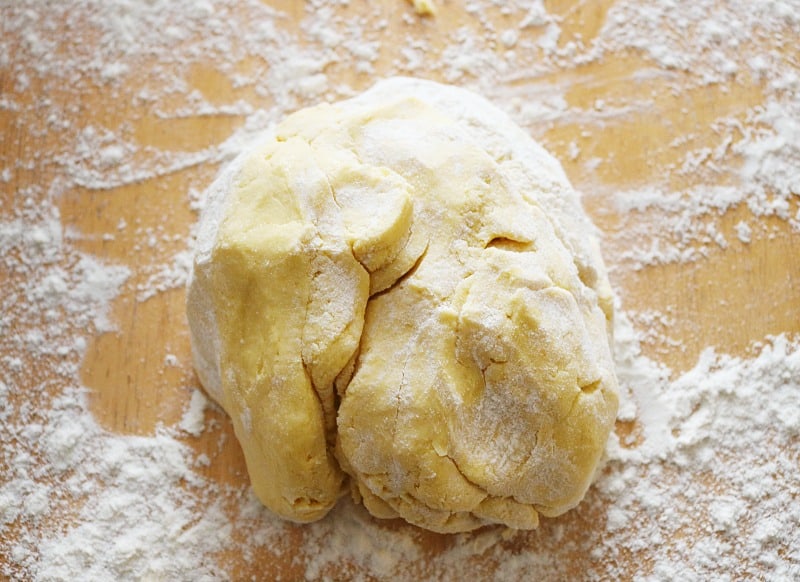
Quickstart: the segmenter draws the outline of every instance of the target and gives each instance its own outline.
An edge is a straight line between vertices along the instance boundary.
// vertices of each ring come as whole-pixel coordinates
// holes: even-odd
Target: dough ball
[[[229,412],[245,454],[254,490],[266,506],[283,517],[302,522],[322,518],[347,488],[377,517],[397,517],[438,532],[459,532],[498,522],[516,528],[536,528],[539,514],[553,517],[577,505],[588,488],[617,414],[617,386],[610,347],[612,295],[591,225],[557,161],[487,101],[464,90],[425,81],[399,78],[384,81],[355,99],[306,109],[288,117],[262,141],[238,157],[213,185],[202,219],[187,300],[195,365],[206,390]]]

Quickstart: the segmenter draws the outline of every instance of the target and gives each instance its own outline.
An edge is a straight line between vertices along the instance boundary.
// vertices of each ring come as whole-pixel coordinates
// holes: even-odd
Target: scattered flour
[[[748,223],[741,221],[735,225],[735,229],[738,237],[741,242],[746,244],[751,242],[752,238],[752,230]]]
[[[192,394],[189,405],[182,418],[178,426],[180,429],[194,436],[198,436],[203,432],[205,425],[204,413],[208,404],[208,400],[204,393],[200,390],[195,389]]]
[[[157,184],[184,170],[212,169],[281,115],[313,101],[346,97],[372,84],[374,70],[451,80],[487,95],[536,136],[579,119],[585,130],[565,150],[593,184],[606,162],[592,153],[592,138],[638,114],[662,115],[659,94],[674,94],[672,108],[695,107],[685,96],[708,90],[720,96],[755,85],[760,95],[750,107],[722,111],[709,127],[678,128],[665,146],[679,157],[668,172],[589,195],[622,213],[622,224],[607,231],[605,258],[618,271],[671,262],[701,261],[712,250],[731,246],[719,224],[729,209],[747,208],[733,231],[736,245],[775,235],[761,218],[772,217],[800,231],[800,69],[796,41],[800,34],[800,1],[704,0],[614,1],[594,39],[576,37],[567,26],[589,2],[555,13],[540,0],[470,0],[462,27],[437,30],[454,6],[443,2],[434,18],[418,19],[404,1],[399,16],[334,0],[313,0],[304,7],[301,37],[289,32],[284,14],[261,1],[80,0],[59,4],[25,0],[0,6],[0,67],[4,81],[0,109],[4,137],[24,143],[13,158],[0,158],[0,444],[0,577],[16,580],[237,579],[234,563],[264,573],[272,561],[292,565],[291,578],[431,579],[485,578],[596,579],[800,579],[800,342],[783,334],[754,344],[749,358],[732,357],[708,348],[690,371],[680,374],[641,354],[638,343],[667,334],[674,314],[621,312],[616,332],[617,367],[625,395],[602,473],[579,509],[526,534],[493,529],[436,539],[404,524],[377,522],[346,500],[321,522],[300,528],[268,516],[243,485],[223,485],[206,471],[215,461],[192,446],[194,438],[220,429],[207,419],[209,402],[195,389],[179,422],[145,437],[110,434],[93,420],[80,370],[90,336],[115,330],[111,302],[122,294],[140,303],[185,284],[190,233],[162,225],[141,225],[114,215],[105,233],[84,233],[65,227],[60,201],[81,191],[112,202],[126,185],[146,181]],[[552,82],[555,71],[570,75],[623,54],[642,59],[625,98],[604,95],[583,107],[569,103],[567,86]],[[214,123],[233,118],[228,137],[198,149],[142,143],[135,123],[158,120],[168,132],[179,133],[181,120],[197,116]],[[138,271],[98,259],[83,246],[94,240],[117,245],[127,236],[148,257]],[[133,117],[81,115],[81,95],[88,95]],[[197,213],[208,174],[189,185],[182,210]],[[199,70],[213,76],[225,99],[205,95],[192,85]],[[399,43],[382,40],[387,18],[407,23]],[[190,361],[187,354],[168,354],[164,369]],[[502,14],[502,29],[485,15],[494,9]],[[47,138],[47,160],[34,145]],[[175,251],[157,253],[168,242]]]

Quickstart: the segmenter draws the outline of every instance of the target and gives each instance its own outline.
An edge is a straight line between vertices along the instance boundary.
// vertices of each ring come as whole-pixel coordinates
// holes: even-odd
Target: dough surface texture
[[[437,532],[459,532],[494,523],[522,529],[536,528],[540,514],[555,517],[578,504],[590,484],[617,414],[617,385],[610,348],[612,294],[591,225],[558,162],[489,102],[465,90],[421,80],[397,78],[384,81],[352,100],[305,109],[290,116],[230,164],[211,188],[201,221],[187,303],[195,365],[202,384],[232,417],[256,494],[271,511],[300,523],[322,518],[347,489],[376,517],[396,517]]]

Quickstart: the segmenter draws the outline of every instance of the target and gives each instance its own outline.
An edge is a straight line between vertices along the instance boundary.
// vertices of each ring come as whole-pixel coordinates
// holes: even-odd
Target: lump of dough
[[[612,294],[590,223],[558,163],[496,108],[470,92],[426,81],[397,78],[382,82],[355,99],[296,112],[230,165],[213,186],[202,218],[187,303],[195,365],[203,385],[232,417],[256,494],[270,510],[301,523],[321,518],[347,489],[377,517],[397,517],[438,532],[461,532],[496,522],[516,528],[536,528],[540,515],[556,516],[577,505],[588,488],[617,413],[617,386],[610,348]]]

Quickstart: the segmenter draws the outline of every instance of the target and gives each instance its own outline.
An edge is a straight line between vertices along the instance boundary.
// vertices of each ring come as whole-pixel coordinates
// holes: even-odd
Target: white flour
[[[321,523],[298,528],[269,517],[241,485],[220,485],[204,474],[215,461],[189,446],[204,431],[221,430],[204,420],[207,403],[199,392],[177,424],[137,437],[110,434],[93,420],[79,371],[91,334],[114,329],[112,301],[121,294],[141,302],[184,285],[189,235],[169,222],[169,213],[196,211],[213,165],[232,156],[249,136],[304,103],[343,97],[371,85],[374,71],[435,76],[482,92],[547,144],[546,132],[580,120],[585,131],[563,147],[597,215],[611,207],[624,217],[606,232],[605,259],[619,275],[661,263],[695,261],[734,246],[776,237],[776,224],[800,231],[800,1],[614,2],[594,39],[570,33],[569,21],[595,4],[578,1],[571,10],[549,14],[544,2],[470,0],[462,28],[441,28],[447,5],[438,3],[438,17],[421,19],[402,0],[394,13],[333,0],[308,2],[300,38],[287,31],[284,14],[256,1],[78,0],[44,8],[41,2],[0,2],[0,122],[4,141],[24,141],[28,147],[0,160],[0,577],[37,580],[171,580],[236,579],[231,565],[241,560],[270,578],[269,557],[293,565],[289,578],[520,579],[533,573],[546,581],[576,576],[574,563],[588,564],[584,579],[797,579],[800,576],[800,344],[797,337],[756,338],[748,359],[703,352],[694,368],[681,375],[642,355],[638,343],[657,341],[678,316],[644,311],[622,317],[617,332],[618,375],[629,396],[620,411],[621,436],[611,439],[608,464],[580,508],[530,534],[492,530],[438,540],[435,552],[428,537],[411,527],[376,522],[346,501]],[[643,167],[637,183],[598,186],[600,173],[616,162],[598,158],[592,143],[636,113],[658,121],[666,107],[691,111],[706,90],[722,105],[712,124],[667,128],[661,149],[678,157],[656,176]],[[150,179],[157,188],[179,170],[198,170],[181,208],[168,210],[163,224],[129,223],[112,216],[104,233],[81,233],[62,218],[58,203],[80,191],[112,201],[123,194],[113,188]],[[554,84],[554,73],[580,80],[581,68],[636,54],[642,64],[624,92],[608,85],[585,107],[569,106],[569,83]],[[99,261],[86,248],[130,241],[130,251],[151,258],[141,272]],[[181,119],[202,116],[221,130],[205,147],[191,149],[180,140]],[[159,147],[142,141],[134,127],[142,123],[163,123],[168,135]],[[195,90],[197,67],[214,69],[215,96]],[[87,116],[81,112],[81,94],[92,94],[110,110]],[[389,18],[403,22],[403,44],[382,39]],[[739,109],[723,105],[728,92],[758,91]],[[187,355],[164,354],[164,369],[187,364]],[[736,228],[725,230],[722,218],[738,208]],[[49,160],[33,145],[47,139]]]

